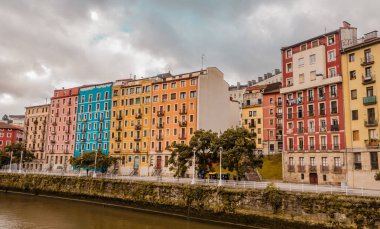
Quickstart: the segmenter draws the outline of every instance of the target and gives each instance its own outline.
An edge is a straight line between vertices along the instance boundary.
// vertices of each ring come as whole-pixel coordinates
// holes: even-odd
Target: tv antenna
[[[202,66],[201,70],[203,70],[204,66],[204,64],[205,54],[202,54],[201,58]]]

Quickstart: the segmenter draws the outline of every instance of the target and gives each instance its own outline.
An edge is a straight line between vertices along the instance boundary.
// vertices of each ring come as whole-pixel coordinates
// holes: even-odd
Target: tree
[[[83,153],[78,157],[74,157],[70,159],[70,164],[74,167],[82,169],[86,169],[86,173],[88,177],[88,175],[89,171],[95,167],[95,156],[96,152],[85,152],[87,153]],[[118,159],[111,156],[103,154],[101,151],[97,151],[96,165],[96,169],[102,171],[100,172],[105,173],[111,165],[115,165]]]
[[[11,145],[7,145],[5,148],[5,153],[4,157],[8,157],[9,159],[7,159],[9,164],[9,162],[12,152],[12,163],[20,163],[21,159],[21,154],[22,156],[22,163],[34,161],[32,160],[35,158],[34,154],[25,148],[23,144],[19,143],[16,144],[12,143]]]
[[[250,172],[256,168],[261,167],[263,163],[261,155],[256,155],[254,150],[256,149],[256,145],[254,140],[254,136],[245,128],[238,127],[227,129],[219,138],[219,146],[223,148],[223,167],[226,168],[230,171],[236,171],[237,173],[236,179],[243,176],[245,173]]]
[[[376,181],[380,181],[380,171],[376,173],[374,177]]]
[[[174,143],[168,148],[172,153],[169,162],[171,166],[169,170],[174,171],[176,177],[183,177],[186,172],[193,157],[195,150],[195,156],[197,169],[199,175],[203,176],[212,170],[212,163],[217,161],[218,136],[216,132],[201,130],[196,130],[194,134],[190,140],[189,145],[183,144]]]
[[[9,165],[10,160],[10,156],[9,154],[5,152],[0,150],[0,167],[4,166],[5,165]]]

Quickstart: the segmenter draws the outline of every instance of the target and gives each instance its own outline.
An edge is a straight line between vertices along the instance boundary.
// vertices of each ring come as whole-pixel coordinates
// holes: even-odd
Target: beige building
[[[25,169],[36,170],[42,170],[45,163],[46,155],[45,156],[46,150],[46,146],[48,119],[50,111],[50,104],[45,104],[47,105],[43,105],[26,107],[25,118],[25,130],[24,128],[25,137],[24,137],[26,145],[27,150],[30,150],[34,154],[35,158],[34,162],[26,163],[23,165]]]
[[[377,35],[376,31],[364,35],[364,38],[360,39],[357,44],[345,49],[342,53],[342,62],[345,111],[345,131],[347,150],[347,156],[346,160],[347,168],[347,182],[348,186],[357,188],[380,189],[380,181],[375,181],[374,176],[379,170],[380,133],[379,122],[379,114],[380,108],[377,102],[377,92],[380,91],[380,82],[376,80],[375,73],[380,71],[380,39]]]

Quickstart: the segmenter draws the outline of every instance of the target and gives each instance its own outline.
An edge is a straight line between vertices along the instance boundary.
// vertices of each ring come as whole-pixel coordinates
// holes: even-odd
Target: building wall
[[[283,147],[283,141],[282,143],[283,136],[282,132],[283,124],[282,96],[278,89],[278,91],[273,93],[263,93],[263,131],[264,129],[263,136],[263,152],[265,155],[269,154],[278,153],[282,153]]]
[[[248,129],[253,135],[254,133],[254,138],[256,145],[256,152],[259,153],[263,153],[263,109],[262,104],[255,104],[257,105],[244,106],[242,110],[242,127]]]
[[[44,169],[44,164],[46,164],[46,147],[48,119],[50,111],[50,103],[45,105],[26,107],[25,118],[25,132],[24,130],[25,135],[24,139],[26,144],[26,149],[31,151],[35,155],[35,160],[32,162],[23,164],[24,168],[34,170],[40,170]]]
[[[76,128],[76,124],[78,101],[79,88],[72,88],[70,89],[55,90],[51,101],[49,119],[47,143],[47,155],[48,169],[51,170],[61,169],[65,170],[70,169],[69,159],[74,155],[74,151]]]
[[[8,145],[14,144],[21,143],[23,136],[23,131],[17,127],[7,124],[3,124],[5,125],[0,124],[0,151],[5,151],[5,147]]]
[[[380,90],[380,84],[376,79],[375,73],[380,71],[380,40],[374,44],[370,45],[363,43],[361,47],[349,50],[342,54],[342,64],[344,83],[345,111],[345,134],[347,145],[348,185],[351,187],[362,188],[380,188],[379,182],[374,180],[374,174],[378,172],[379,164],[378,160],[380,130],[378,123],[379,119],[379,105],[377,102],[377,94]],[[365,57],[364,50],[370,49],[373,61],[368,64],[362,64]],[[371,73],[365,81],[366,72],[366,68],[371,68]],[[373,88],[373,97],[368,96],[367,90]],[[357,97],[351,97],[351,91],[356,91]],[[349,73],[355,71],[357,77],[351,77]],[[374,109],[374,115],[370,117],[369,109]],[[355,119],[352,114],[353,110],[357,112],[357,118]],[[349,60],[349,55],[354,55],[354,61]]]
[[[110,125],[111,115],[110,113],[112,105],[112,83],[104,83],[80,88],[78,99],[78,109],[76,125],[76,134],[74,156],[77,157],[83,152],[93,152],[98,150],[107,155],[109,151]]]

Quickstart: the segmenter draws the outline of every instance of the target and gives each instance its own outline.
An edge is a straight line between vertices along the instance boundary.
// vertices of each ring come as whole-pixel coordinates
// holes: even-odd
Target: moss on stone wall
[[[267,227],[286,228],[344,228],[376,228],[376,220],[380,220],[380,199],[376,198],[308,193],[287,192],[281,191],[273,187],[262,190],[245,189],[244,190],[205,186],[181,184],[104,179],[97,179],[82,177],[69,177],[34,175],[0,174],[0,189],[23,191],[38,194],[49,194],[79,198],[85,198],[122,204],[144,208],[157,209],[161,211],[172,212],[189,216],[207,218],[243,224]]]

